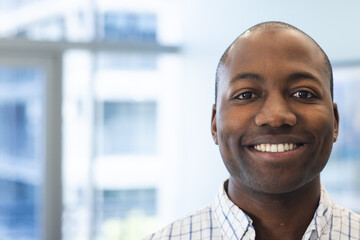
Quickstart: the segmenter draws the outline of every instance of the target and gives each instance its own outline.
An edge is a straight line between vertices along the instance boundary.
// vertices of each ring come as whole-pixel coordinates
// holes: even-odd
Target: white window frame
[[[43,187],[41,200],[43,209],[41,217],[41,239],[48,239],[61,240],[62,195],[61,178],[61,145],[62,139],[61,128],[62,76],[62,67],[61,52],[55,51],[45,51],[35,48],[19,46],[18,44],[6,41],[4,43],[0,40],[0,65],[11,66],[29,66],[40,67],[46,73],[44,93],[44,108],[45,118],[44,116],[45,125],[43,131],[45,133],[44,140],[42,163],[42,185]]]

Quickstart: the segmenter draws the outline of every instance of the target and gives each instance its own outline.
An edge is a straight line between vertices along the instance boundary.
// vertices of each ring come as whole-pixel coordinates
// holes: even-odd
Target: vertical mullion
[[[61,240],[62,210],[62,183],[61,179],[62,173],[61,168],[62,170],[62,54],[60,53],[50,57],[50,64],[46,64],[46,71],[47,75],[46,80],[46,97],[45,101],[46,119],[45,151],[44,196],[44,209],[43,240]]]
[[[97,70],[97,56],[98,56],[97,52],[93,51],[90,55],[91,59],[91,72],[89,82],[90,90],[89,88],[90,111],[89,115],[90,116],[90,145],[90,152],[89,157],[90,155],[89,174],[88,178],[89,180],[89,184],[88,188],[89,196],[89,210],[88,208],[89,214],[89,233],[90,239],[95,239],[96,235],[97,226],[96,225],[96,212],[95,212],[97,208],[96,203],[96,186],[94,177],[95,175],[95,171],[94,167],[96,159],[96,138],[95,140],[96,132],[96,113],[95,115],[97,101],[95,93],[95,74]]]

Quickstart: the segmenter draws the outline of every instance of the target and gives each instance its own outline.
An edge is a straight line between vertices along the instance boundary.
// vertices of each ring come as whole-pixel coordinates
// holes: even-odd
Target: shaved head
[[[230,50],[237,40],[254,32],[259,31],[266,31],[273,30],[273,31],[280,30],[278,31],[285,30],[289,30],[298,32],[304,35],[310,39],[319,49],[323,59],[323,64],[324,70],[328,76],[329,79],[331,96],[333,99],[333,78],[332,67],[330,62],[326,54],[323,50],[317,43],[317,42],[308,35],[299,29],[289,24],[282,22],[270,21],[272,22],[264,22],[256,25],[250,28],[237,37],[232,43],[225,51],[219,61],[216,71],[215,94],[215,105],[217,101],[218,89],[219,82],[222,78],[221,73],[223,68],[226,68],[226,66]]]

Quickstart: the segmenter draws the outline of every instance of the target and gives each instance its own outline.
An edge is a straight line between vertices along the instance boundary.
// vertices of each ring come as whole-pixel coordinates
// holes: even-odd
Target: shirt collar
[[[230,200],[227,195],[225,189],[228,183],[228,179],[223,185],[219,191],[213,204],[214,211],[220,227],[222,233],[225,239],[234,239],[238,240],[246,238],[247,239],[255,239],[255,231],[252,225],[252,221],[249,216],[245,213]]]
[[[329,222],[333,213],[332,212],[333,206],[333,202],[329,195],[325,189],[325,188],[321,183],[321,191],[319,204],[317,209],[312,220],[309,225],[303,237],[303,240],[307,240],[312,238],[310,237],[315,235],[319,238],[322,234],[325,228],[325,227]]]
[[[228,197],[225,189],[227,188],[228,181],[227,179],[221,187],[219,191],[213,204],[213,208],[219,225],[222,233],[225,239],[234,239],[238,240],[245,239],[255,239],[255,230],[252,225],[252,221],[249,216],[233,203]],[[302,239],[307,240],[312,239],[315,235],[319,238],[332,215],[332,211],[333,203],[330,197],[325,189],[323,185],[321,185],[321,191],[319,205],[315,213],[314,217],[308,227]]]

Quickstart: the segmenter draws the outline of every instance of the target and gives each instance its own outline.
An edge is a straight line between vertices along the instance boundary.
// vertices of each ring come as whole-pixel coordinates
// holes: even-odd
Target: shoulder
[[[172,239],[170,240],[185,239],[196,239],[196,235],[199,233],[203,234],[207,232],[212,233],[215,228],[216,230],[217,225],[214,219],[213,212],[211,205],[209,205],[190,214],[183,218],[177,220],[168,225],[159,231],[152,234],[144,238],[144,240],[165,240]]]
[[[334,204],[333,207],[333,216],[336,218],[343,219],[341,220],[352,221],[359,222],[360,224],[360,214],[354,212],[341,206]]]
[[[339,234],[343,236],[351,236],[351,237],[356,239],[360,239],[360,216],[359,214],[340,206],[336,205],[333,206],[333,211],[332,218],[330,222],[330,225],[333,230],[333,235]]]
[[[360,217],[359,213],[356,213],[350,210],[338,205],[335,203],[333,201],[328,194],[325,189],[323,185],[322,184],[322,188],[320,200],[320,204],[323,203],[323,204],[326,208],[331,207],[332,211],[332,222],[340,224],[351,225],[353,222],[356,226],[357,224],[358,231],[360,231],[359,227],[360,223]]]

